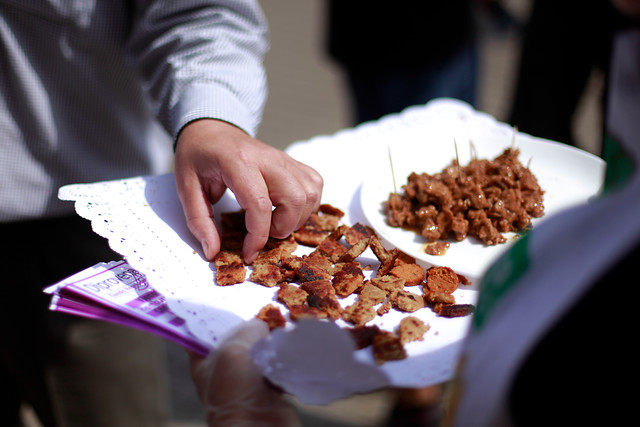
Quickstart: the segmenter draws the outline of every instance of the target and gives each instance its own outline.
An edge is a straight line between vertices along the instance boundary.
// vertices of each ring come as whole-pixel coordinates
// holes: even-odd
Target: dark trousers
[[[45,426],[76,425],[122,425],[120,420],[132,417],[125,425],[161,425],[166,412],[162,344],[155,336],[127,328],[50,311],[48,307],[50,296],[41,292],[44,288],[99,262],[122,259],[119,255],[111,251],[105,239],[93,233],[89,221],[76,216],[60,218],[0,224],[0,264],[2,268],[2,306],[0,310],[0,425],[19,426],[19,410],[22,404],[29,404]]]

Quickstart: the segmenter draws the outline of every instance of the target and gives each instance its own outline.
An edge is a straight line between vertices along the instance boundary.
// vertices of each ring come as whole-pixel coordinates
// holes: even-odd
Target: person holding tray
[[[323,181],[315,171],[255,138],[267,94],[263,58],[268,48],[267,24],[257,1],[154,0],[85,2],[36,0],[22,1],[0,0],[0,236],[0,258],[4,272],[4,305],[0,315],[0,425],[20,425],[20,406],[28,403],[44,426],[162,426],[167,419],[163,358],[157,338],[122,327],[51,313],[43,288],[95,263],[121,258],[109,249],[106,241],[92,232],[89,222],[75,215],[73,204],[57,200],[57,189],[66,184],[102,181],[170,172],[174,146],[176,183],[189,228],[201,244],[203,257],[211,259],[219,249],[219,237],[212,219],[212,205],[228,187],[247,213],[248,236],[244,248],[244,259],[250,263],[269,236],[284,237],[300,225],[318,205]]]

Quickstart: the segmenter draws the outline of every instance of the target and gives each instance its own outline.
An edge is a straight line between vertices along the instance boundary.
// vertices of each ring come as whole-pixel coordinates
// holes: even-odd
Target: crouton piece
[[[452,318],[453,317],[463,317],[472,314],[475,310],[475,306],[472,304],[437,304],[433,309],[439,316]]]
[[[295,306],[303,304],[307,302],[308,293],[299,287],[288,283],[283,283],[279,285],[279,289],[276,295],[278,301],[289,307]]]
[[[356,326],[361,326],[365,324],[369,321],[375,318],[376,313],[372,305],[366,302],[358,301],[353,304],[345,308],[342,314],[342,319],[347,322],[354,324]]]
[[[221,250],[214,259],[214,264],[216,267],[216,281],[219,286],[227,286],[244,282],[246,277],[246,271],[244,263],[240,254],[235,251]]]
[[[336,295],[336,291],[332,284],[329,280],[315,280],[313,281],[304,282],[300,284],[300,289],[304,290],[307,294],[315,296],[319,298],[330,295]]]
[[[282,281],[282,274],[279,266],[273,264],[263,263],[254,264],[254,269],[249,276],[249,280],[255,283],[268,287],[273,287],[277,285]]]
[[[426,272],[426,281],[425,285],[428,290],[439,293],[453,293],[458,287],[460,280],[457,274],[449,267],[429,267]]]
[[[312,213],[310,217],[307,221],[304,226],[321,230],[328,231],[332,231],[338,228],[340,219],[341,217],[339,216],[322,212],[318,211],[320,212]]]
[[[309,256],[303,256],[301,260],[300,265],[296,270],[296,273],[301,282],[319,280],[331,280],[331,275],[330,270],[332,266],[330,260],[318,255],[311,255]]]
[[[240,262],[233,262],[229,264],[222,264],[216,268],[216,283],[220,286],[227,286],[244,282],[246,277],[246,270],[244,264]]]
[[[337,295],[341,297],[345,297],[352,294],[362,286],[364,282],[364,275],[358,262],[350,262],[343,265],[342,269],[341,269],[335,273],[332,279],[332,283]]]
[[[279,264],[283,258],[289,255],[287,251],[281,248],[273,248],[275,249],[265,250],[260,252],[252,264]]]
[[[387,297],[387,293],[381,289],[367,281],[363,286],[360,291],[359,295],[359,299],[368,301],[372,305],[376,305],[384,302]]]
[[[413,341],[424,341],[424,335],[430,328],[430,326],[414,316],[408,316],[401,320],[396,333],[403,345]]]
[[[329,316],[326,312],[318,308],[305,304],[301,305],[289,307],[289,314],[292,321],[297,321],[305,319],[325,319]]]
[[[318,229],[306,227],[304,226],[297,230],[292,233],[297,243],[307,246],[311,247],[315,247],[321,243],[329,234],[329,232]]]
[[[388,293],[399,290],[403,289],[405,284],[404,279],[399,278],[394,276],[386,275],[388,276],[376,276],[369,281],[375,286],[379,288]]]
[[[236,262],[243,263],[242,255],[239,251],[227,250],[220,250],[214,258],[214,263],[216,267],[226,264],[227,265]]]
[[[401,278],[405,280],[405,286],[416,286],[421,284],[425,279],[425,271],[420,265],[416,264],[403,264],[405,263],[394,266],[390,271],[389,274],[396,277]]]
[[[392,302],[387,299],[376,311],[377,316],[382,316],[388,313],[392,308]]]
[[[362,240],[369,240],[369,238],[375,234],[372,228],[364,225],[360,223],[357,223],[352,226],[348,228],[344,235],[346,242],[350,245],[354,245]]]
[[[335,207],[329,204],[324,203],[326,204],[321,204],[319,207],[319,211],[325,214],[327,214],[332,215],[336,217],[341,218],[344,216],[344,212],[338,208]]]
[[[451,294],[440,292],[434,292],[427,289],[423,289],[423,295],[426,303],[433,305],[438,304],[455,304],[455,297]]]
[[[310,293],[307,298],[308,305],[319,309],[325,312],[330,319],[335,320],[340,319],[343,309],[338,300],[336,296],[331,294],[319,297]]]
[[[393,307],[401,311],[406,312],[414,312],[421,308],[425,307],[425,303],[422,295],[418,295],[408,291],[403,290],[399,290],[390,294],[389,299]]]
[[[350,262],[355,261],[357,257],[361,255],[367,248],[369,243],[369,239],[362,239],[355,243],[340,256],[338,260],[340,262]]]
[[[376,325],[367,326],[361,326],[346,328],[344,329],[351,335],[354,340],[357,349],[362,349],[367,347],[371,345],[373,341],[373,338],[380,328]]]
[[[316,253],[323,256],[327,257],[331,262],[336,262],[347,252],[347,248],[337,240],[329,236],[318,244],[316,248]]]
[[[379,330],[374,336],[372,341],[373,357],[377,364],[382,364],[388,361],[399,360],[405,359],[407,355],[406,351],[399,337],[390,331]]]
[[[269,236],[266,246],[265,244],[265,250],[277,249],[277,248],[281,249],[285,251],[289,254],[292,254],[298,247],[298,243],[293,236],[294,235],[290,235],[283,239],[277,239]]]
[[[268,304],[262,308],[256,316],[257,318],[262,320],[267,323],[270,330],[286,326],[286,320],[278,307],[272,304]]]

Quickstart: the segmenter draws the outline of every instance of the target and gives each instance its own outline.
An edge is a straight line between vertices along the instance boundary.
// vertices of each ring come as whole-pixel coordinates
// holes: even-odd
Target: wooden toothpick
[[[391,170],[392,177],[393,183],[394,193],[397,193],[397,189],[394,170],[392,157],[390,147],[388,144],[388,153]]]

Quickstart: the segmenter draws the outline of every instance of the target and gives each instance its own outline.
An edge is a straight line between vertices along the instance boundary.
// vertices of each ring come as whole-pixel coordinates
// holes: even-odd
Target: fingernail
[[[209,259],[209,247],[207,242],[206,239],[202,239],[204,240],[201,240],[201,244],[205,258],[208,259]]]

